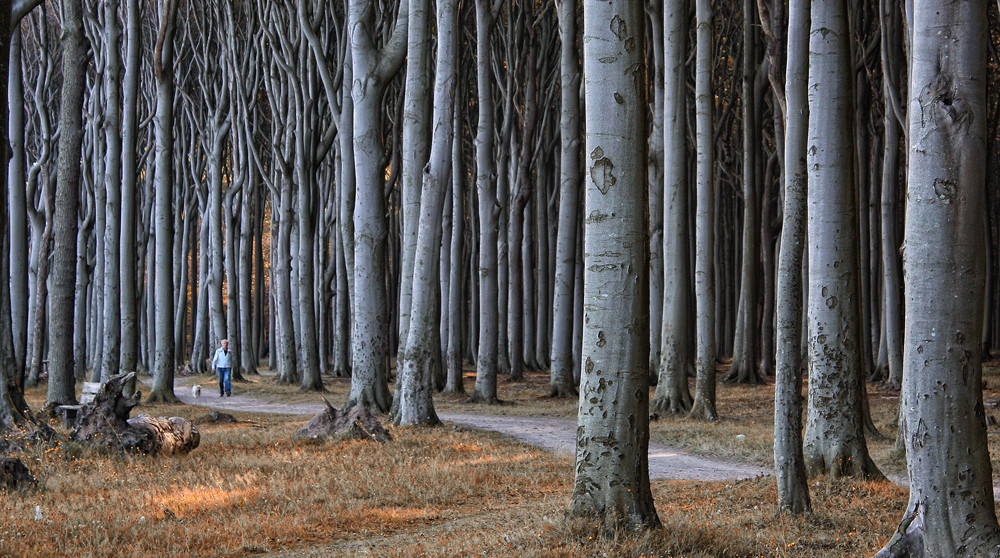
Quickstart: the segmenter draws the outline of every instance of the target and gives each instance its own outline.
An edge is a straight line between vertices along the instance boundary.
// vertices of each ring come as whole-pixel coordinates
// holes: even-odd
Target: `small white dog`
[[[192,390],[193,396],[198,399],[201,395],[201,386],[196,384],[192,386]]]

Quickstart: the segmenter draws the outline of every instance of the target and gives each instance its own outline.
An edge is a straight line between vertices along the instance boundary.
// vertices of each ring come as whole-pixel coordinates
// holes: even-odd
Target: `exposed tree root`
[[[650,403],[650,412],[654,411],[660,413],[667,413],[677,415],[686,415],[691,411],[692,405],[692,400],[690,396],[684,397],[679,393],[672,393],[667,396],[658,396],[653,398]]]
[[[711,421],[715,421],[719,419],[714,404],[703,398],[699,398],[695,402],[691,410],[688,415],[689,418]]]
[[[499,405],[503,403],[500,399],[495,396],[491,397],[485,397],[478,391],[474,391],[469,398],[464,401],[467,403],[479,403],[489,405]]]
[[[924,527],[917,512],[912,511],[907,513],[887,545],[877,553],[876,558],[928,558],[924,542]]]
[[[547,397],[552,398],[574,398],[578,397],[578,391],[572,383],[551,383]]]
[[[146,399],[146,403],[151,404],[157,403],[172,404],[177,403],[179,400],[173,392],[172,390],[155,390],[150,392]],[[140,391],[135,393],[141,393]]]
[[[738,365],[734,363],[730,369],[729,373],[721,379],[721,382],[729,384],[761,385],[765,383],[757,367],[750,365]]]

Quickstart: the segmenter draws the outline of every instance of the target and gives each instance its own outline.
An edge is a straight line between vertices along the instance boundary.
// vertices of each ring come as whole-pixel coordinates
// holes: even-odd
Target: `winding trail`
[[[577,424],[572,420],[531,417],[476,414],[461,414],[439,413],[439,418],[444,421],[497,432],[510,436],[523,442],[558,454],[573,455],[575,451]],[[749,478],[771,474],[770,470],[743,463],[725,461],[694,455],[678,449],[660,444],[650,443],[648,460],[650,479],[695,480],[714,481]],[[244,395],[235,394],[231,397],[221,398],[214,394],[212,383],[204,388],[202,397],[196,399],[188,388],[178,387],[174,393],[185,404],[225,411],[230,411],[298,415],[316,415],[324,410],[324,403],[285,403],[264,401]]]

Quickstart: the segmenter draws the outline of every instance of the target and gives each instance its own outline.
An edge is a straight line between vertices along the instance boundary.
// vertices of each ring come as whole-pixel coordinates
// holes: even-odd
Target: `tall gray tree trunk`
[[[62,4],[62,68],[63,82],[59,124],[60,136],[53,232],[53,252],[50,324],[49,331],[49,378],[45,407],[75,403],[74,346],[68,341],[74,338],[74,303],[76,276],[78,208],[83,128],[82,112],[86,72],[86,46],[84,42],[82,3],[71,0],[64,0]],[[77,358],[84,359],[86,355],[76,354]]]
[[[900,83],[906,74],[902,43],[902,14],[899,5],[880,0],[880,10],[882,17],[881,32],[884,98],[886,105],[883,123],[885,137],[882,171],[881,204],[881,244],[883,275],[883,310],[882,335],[885,341],[887,386],[901,388],[903,361],[903,329],[902,282],[899,251],[900,243],[897,235],[899,182],[900,161],[899,144],[905,123],[905,118],[900,101]]]
[[[208,372],[206,359],[207,361],[209,351],[208,340],[209,336],[208,297],[208,290],[203,286],[207,284],[208,264],[208,226],[209,220],[202,214],[198,231],[198,240],[195,244],[200,247],[196,254],[197,260],[197,280],[195,284],[202,285],[197,291],[192,302],[194,306],[194,333],[192,343],[190,363],[193,371],[200,374]]]
[[[15,25],[11,33],[9,59],[8,96],[9,116],[8,137],[11,150],[7,176],[8,206],[8,220],[10,228],[10,257],[9,261],[12,334],[15,364],[14,374],[19,383],[23,385],[27,360],[28,318],[29,309],[28,264],[29,259],[26,185],[27,177],[25,142],[25,102],[21,54],[21,28]]]
[[[802,277],[803,244],[805,240],[807,180],[806,158],[809,107],[807,96],[808,81],[810,0],[792,0],[789,5],[788,45],[785,86],[786,104],[785,172],[783,220],[778,259],[775,379],[774,457],[779,510],[800,513],[811,509],[802,442],[802,363],[801,358],[803,292]]]
[[[252,294],[254,234],[253,228],[255,209],[260,193],[259,183],[255,170],[250,170],[250,176],[242,191],[242,199],[240,220],[239,267],[239,308],[240,330],[239,347],[242,370],[247,374],[257,374],[257,360],[255,350],[253,321],[256,316]]]
[[[696,389],[690,416],[710,420],[716,420],[716,347],[715,332],[716,310],[714,237],[715,233],[714,213],[715,209],[714,150],[712,77],[713,56],[712,50],[711,0],[695,0],[696,14],[696,37],[695,74],[696,90],[695,95],[696,127],[696,170],[697,192],[695,232],[695,283],[696,305]]]
[[[121,217],[120,254],[136,254],[136,233],[137,173],[138,88],[140,68],[141,34],[140,21],[140,5],[138,0],[126,0],[127,26],[127,51],[123,91],[124,97],[122,116],[122,154]],[[136,276],[135,270],[131,265],[120,266],[120,318],[121,330],[120,369],[124,371],[136,371],[138,338]]]
[[[437,0],[437,62],[435,71],[432,134],[430,157],[423,174],[420,204],[420,219],[412,279],[412,302],[408,336],[399,367],[399,404],[395,419],[396,425],[437,424],[439,420],[434,410],[432,396],[434,371],[442,366],[439,322],[441,318],[436,293],[438,287],[438,263],[443,205],[450,175],[453,143],[458,39],[458,3],[454,0]],[[417,0],[410,5],[412,10],[426,7],[426,0]]]
[[[118,19],[119,0],[108,0],[105,4],[105,24],[104,37],[107,44],[103,49],[106,57],[105,74],[105,94],[106,112],[105,133],[106,147],[105,176],[106,200],[104,242],[105,249],[104,262],[104,301],[102,359],[100,376],[103,381],[120,372],[120,338],[121,332],[120,305],[120,238],[121,226],[120,222],[122,187],[121,167],[123,153],[121,135],[121,92],[119,83],[122,69],[120,44],[122,31]],[[127,155],[134,158],[133,151]]]
[[[296,356],[294,318],[292,311],[291,232],[293,224],[292,197],[292,187],[289,177],[282,177],[278,204],[279,214],[277,232],[278,240],[272,261],[272,268],[274,272],[274,285],[276,305],[276,347],[274,347],[279,382],[285,384],[298,383],[300,377],[296,367]]]
[[[25,425],[30,418],[30,413],[24,399],[22,378],[19,373],[11,325],[12,313],[12,291],[10,290],[11,264],[7,258],[0,258],[0,430],[4,431],[17,425]],[[10,29],[15,28],[23,12],[11,15],[12,4],[9,0],[0,1],[0,50],[0,75],[7,73],[10,65]],[[10,212],[14,209],[6,204],[0,213],[0,249],[11,249]],[[8,193],[9,184],[6,175],[0,182],[0,199],[9,200]],[[0,82],[0,106],[8,106],[8,90],[4,83]],[[0,114],[0,134],[8,133],[8,114]],[[6,146],[8,137],[2,137],[0,141],[0,146]],[[22,188],[23,184],[15,184],[12,188]],[[5,152],[7,147],[0,147],[0,152]],[[19,90],[15,86],[11,94]],[[26,318],[26,307],[22,310]],[[19,72],[16,79],[20,80]],[[27,328],[26,323],[21,326]]]
[[[530,163],[534,133],[537,123],[537,102],[536,98],[537,78],[534,69],[537,51],[530,29],[524,41],[528,42],[525,65],[529,69],[524,91],[524,112],[517,164],[513,165],[514,149],[510,152],[512,170],[516,168],[517,174],[509,200],[509,219],[507,231],[508,261],[508,300],[507,329],[509,353],[508,357],[510,366],[509,377],[512,381],[522,381],[525,364],[524,354],[526,332],[523,300],[527,291],[525,287],[525,251],[526,245],[525,238],[526,208],[533,190]],[[505,122],[505,128],[513,125]],[[532,19],[529,11],[528,18]]]
[[[369,3],[352,0],[349,4],[349,23],[354,81],[352,91],[354,106],[353,132],[357,195],[354,208],[354,320],[352,330],[352,380],[348,406],[361,405],[383,412],[389,411],[390,397],[387,384],[389,361],[389,318],[386,287],[386,242],[388,227],[383,191],[385,169],[379,164],[383,157],[382,135],[379,116],[382,93],[387,82],[400,69],[406,49],[408,8],[406,2],[400,7],[394,32],[381,49],[376,49],[372,35],[374,7]]]
[[[226,318],[227,336],[232,344],[237,344],[233,359],[232,376],[232,381],[245,381],[241,371],[243,367],[241,360],[240,333],[239,324],[240,302],[239,295],[240,279],[237,269],[237,256],[239,252],[237,228],[235,213],[238,209],[236,201],[239,197],[242,186],[231,185],[224,199],[224,210],[223,219],[226,229],[224,255],[224,264],[226,275]]]
[[[687,76],[688,0],[669,0],[664,7],[664,137],[663,238],[664,248],[662,313],[660,338],[661,344],[658,381],[651,407],[659,412],[686,413],[691,409],[692,399],[688,385],[688,377],[693,371],[693,353],[690,341],[694,338],[690,334],[692,285],[689,226],[690,190],[687,141],[688,104],[687,99]]]
[[[758,280],[760,221],[760,187],[757,170],[760,160],[760,119],[757,113],[757,100],[755,92],[755,77],[757,73],[756,38],[756,29],[758,25],[756,0],[744,0],[742,101],[743,123],[743,171],[742,175],[744,208],[740,290],[740,310],[737,316],[737,339],[742,340],[734,348],[732,367],[724,381],[753,384],[763,383],[758,368],[758,343],[759,333],[757,320]]]
[[[173,71],[173,45],[177,0],[158,0],[159,27],[154,55],[154,70],[157,100],[154,121],[156,140],[154,182],[155,202],[155,274],[153,290],[155,315],[155,347],[153,351],[153,386],[147,399],[151,402],[176,402],[173,390],[175,349],[173,335],[173,257],[172,236],[173,152],[173,129],[174,123],[173,108],[174,94]]]
[[[655,82],[651,89],[653,96],[649,144],[649,168],[650,272],[650,350],[649,363],[650,383],[659,384],[660,361],[663,327],[664,246],[665,144],[665,74],[667,67],[664,56],[666,44],[664,36],[666,19],[664,1],[651,2],[648,9],[649,17],[649,36],[653,53]],[[686,14],[687,10],[681,7],[681,12]]]
[[[298,179],[297,201],[298,263],[298,304],[300,312],[298,332],[302,347],[299,354],[298,367],[301,377],[301,388],[309,390],[321,391],[324,389],[319,368],[319,351],[315,315],[315,258],[313,242],[316,231],[313,208],[316,197],[312,169],[307,168],[306,153],[311,147],[304,140],[306,134],[304,116],[296,117],[297,135],[296,164]]]
[[[50,265],[50,257],[54,222],[53,215],[55,203],[55,192],[51,180],[45,179],[42,189],[41,197],[44,208],[44,227],[33,249],[33,259],[37,257],[36,280],[32,301],[34,311],[30,314],[33,340],[29,346],[30,352],[28,363],[28,372],[26,382],[27,386],[36,386],[40,380],[45,355],[47,326],[51,327],[48,320],[48,292]]]
[[[409,330],[413,285],[409,278],[413,276],[414,261],[417,250],[417,240],[420,217],[422,172],[428,160],[430,147],[429,141],[431,112],[430,95],[432,77],[430,55],[432,47],[430,32],[430,4],[424,0],[409,1],[409,24],[408,28],[406,72],[404,91],[404,118],[401,126],[402,144],[406,147],[401,154],[401,203],[402,233],[400,254],[401,260],[401,275],[399,303],[399,353],[404,352]]]
[[[223,303],[224,258],[222,217],[223,195],[223,161],[225,146],[225,134],[220,130],[223,124],[220,120],[224,114],[220,111],[214,113],[207,124],[206,138],[209,142],[206,151],[208,173],[208,206],[205,215],[209,224],[209,243],[207,247],[209,268],[207,276],[208,282],[202,288],[208,291],[209,309],[209,320],[212,334],[209,338],[209,344],[213,349],[219,346],[219,342],[228,336]]]
[[[353,148],[353,126],[354,112],[352,96],[348,88],[344,87],[342,93],[340,126],[339,124],[341,168],[341,179],[338,185],[338,209],[337,238],[338,246],[336,312],[334,363],[334,374],[340,377],[351,376],[351,363],[350,346],[352,323],[351,317],[352,313],[354,244],[353,211],[356,188],[356,175]],[[348,47],[343,66],[344,83],[353,83],[353,75],[351,49]]]
[[[883,477],[869,456],[864,433],[861,381],[863,352],[859,274],[857,202],[853,158],[853,118],[851,89],[843,86],[851,80],[850,40],[847,0],[812,3],[809,54],[808,209],[809,274],[808,307],[809,398],[804,453],[810,475]]]
[[[491,404],[498,403],[497,390],[497,377],[499,365],[499,333],[498,264],[497,239],[499,230],[497,200],[497,177],[493,151],[495,127],[493,95],[491,88],[491,61],[490,32],[494,19],[490,11],[490,4],[485,0],[476,0],[476,58],[478,102],[478,128],[475,139],[476,176],[479,210],[479,308],[478,349],[476,359],[477,371],[475,389],[469,400]]]
[[[987,5],[983,2],[956,3],[938,0],[914,0],[909,90],[909,157],[904,269],[906,323],[903,346],[903,399],[908,433],[906,445],[910,490],[908,509],[896,533],[879,557],[997,556],[1000,545],[1000,527],[997,522],[982,395],[981,335],[985,273],[984,225],[987,114]]]
[[[573,357],[576,265],[576,247],[581,184],[582,180],[580,86],[582,80],[578,45],[577,0],[563,0],[558,6],[560,49],[560,89],[561,93],[560,132],[559,222],[557,227],[556,270],[554,285],[552,346],[551,351],[551,374],[549,395],[553,397],[575,397],[577,393],[574,380],[574,361]]]
[[[80,356],[73,362],[73,371],[74,383],[85,378],[87,363],[87,319],[90,315],[87,310],[90,297],[90,271],[86,247],[92,231],[96,213],[92,192],[88,187],[88,192],[84,200],[85,206],[84,212],[85,216],[78,229],[76,240],[76,247],[74,309],[73,353]]]
[[[465,206],[465,168],[463,164],[461,130],[462,132],[462,116],[461,107],[456,104],[453,120],[452,157],[452,217],[453,221],[451,233],[452,237],[450,245],[451,275],[449,282],[448,331],[446,354],[446,372],[445,393],[465,393],[463,373],[463,336],[466,324],[463,318],[463,310],[465,306],[465,272],[467,268],[464,264]]]
[[[586,109],[586,152],[589,157],[585,202],[588,214],[584,227],[585,265],[584,283],[585,319],[583,346],[584,368],[581,379],[577,437],[576,478],[570,515],[595,517],[607,526],[622,525],[636,530],[660,524],[653,503],[648,476],[648,360],[649,356],[648,279],[648,160],[645,16],[642,2],[634,1],[611,4],[598,0],[584,0],[583,50]]]

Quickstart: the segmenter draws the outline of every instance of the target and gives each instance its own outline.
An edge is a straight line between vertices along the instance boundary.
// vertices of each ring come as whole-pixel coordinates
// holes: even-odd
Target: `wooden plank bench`
[[[62,405],[55,408],[57,413],[62,415],[63,425],[66,429],[71,429],[75,427],[81,409],[86,405],[94,401],[96,395],[102,384],[99,382],[84,382],[79,405]]]

